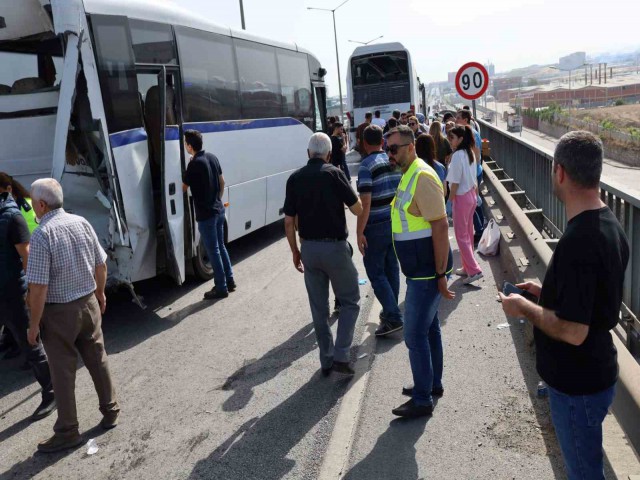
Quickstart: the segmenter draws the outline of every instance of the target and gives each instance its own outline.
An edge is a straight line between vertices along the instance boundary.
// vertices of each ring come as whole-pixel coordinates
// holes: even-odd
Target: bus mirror
[[[321,79],[322,78],[326,75],[327,71],[327,70],[321,67],[318,71],[318,75]]]

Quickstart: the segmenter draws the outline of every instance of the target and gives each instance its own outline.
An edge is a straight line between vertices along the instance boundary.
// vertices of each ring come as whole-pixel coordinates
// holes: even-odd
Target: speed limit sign
[[[482,64],[475,62],[471,62],[462,66],[457,72],[455,81],[456,89],[460,96],[468,100],[474,100],[482,96],[488,88],[489,84],[489,76],[487,70]]]

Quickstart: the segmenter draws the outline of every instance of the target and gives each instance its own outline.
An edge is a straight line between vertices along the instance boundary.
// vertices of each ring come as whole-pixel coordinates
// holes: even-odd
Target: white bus
[[[387,120],[395,109],[405,112],[411,109],[415,112],[425,113],[422,97],[420,91],[420,83],[413,66],[409,51],[399,42],[360,46],[356,48],[349,59],[347,74],[347,107],[349,118],[351,122],[352,142],[355,142],[355,129],[364,121],[366,112],[379,110],[383,119]]]
[[[0,0],[0,171],[6,171],[28,187],[35,178],[52,176],[60,181],[65,191],[65,208],[90,220],[109,256],[110,283],[129,285],[167,271],[180,285],[189,269],[203,279],[211,278],[212,271],[196,230],[192,198],[181,189],[187,159],[181,140],[184,129],[196,129],[203,133],[205,149],[218,155],[224,173],[228,242],[282,218],[286,181],[292,171],[305,164],[307,141],[312,132],[326,130],[325,71],[314,56],[293,44],[279,43],[213,24],[199,16],[159,1],[131,0]]]

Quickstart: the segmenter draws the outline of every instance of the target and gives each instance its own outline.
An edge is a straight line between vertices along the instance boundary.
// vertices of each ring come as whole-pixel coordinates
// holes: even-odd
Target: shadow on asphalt
[[[81,434],[84,441],[77,447],[59,452],[43,454],[37,451],[37,445],[33,444],[34,453],[32,456],[14,465],[8,471],[0,473],[0,480],[32,478],[70,454],[85,447],[89,439],[95,439],[107,433],[98,423],[97,425]],[[16,425],[29,421],[25,419]],[[83,458],[89,456],[85,453]]]
[[[312,323],[304,326],[283,343],[272,349],[259,359],[248,362],[230,376],[220,389],[224,391],[233,391],[233,394],[223,403],[223,411],[239,411],[246,406],[252,397],[254,388],[275,378],[278,374],[291,366],[294,362],[303,357],[316,348],[316,338]],[[337,316],[331,316],[329,322],[330,326],[337,320]]]
[[[347,480],[374,479],[389,479],[418,480],[419,468],[416,459],[416,450],[415,445],[424,433],[427,424],[431,417],[424,417],[416,419],[395,419],[391,421],[387,430],[380,436],[371,452],[362,460],[350,469],[343,478]]]
[[[128,290],[123,288],[108,293],[108,302],[107,311],[103,318],[102,326],[106,349],[109,354],[116,354],[134,347],[140,343],[175,326],[191,315],[211,306],[216,302],[200,300],[170,314],[163,318],[154,313],[159,309],[171,304],[203,284],[190,277],[182,286],[176,286],[173,280],[166,276],[160,276],[152,279],[135,283],[135,289],[138,295],[142,296],[147,307],[144,311],[131,301],[131,296]],[[284,238],[284,221],[278,221],[231,243],[228,248],[232,264],[236,265],[248,259],[265,248]],[[23,371],[18,368],[22,363],[22,357],[8,361],[0,361],[0,400],[14,391],[21,390],[36,382],[31,371]],[[7,438],[19,432],[14,425],[0,432],[0,438]],[[4,415],[16,406],[3,406]],[[22,404],[26,399],[18,400],[18,404]],[[243,280],[239,279],[240,289]],[[37,404],[34,400],[34,410]],[[20,422],[16,425],[24,425]]]
[[[210,479],[243,480],[257,478],[264,480],[278,480],[286,476],[292,469],[296,462],[288,457],[291,451],[317,424],[323,420],[347,390],[351,378],[333,374],[326,379],[318,371],[310,380],[285,401],[261,417],[255,417],[245,423],[206,458],[199,461],[188,478],[193,479]]]

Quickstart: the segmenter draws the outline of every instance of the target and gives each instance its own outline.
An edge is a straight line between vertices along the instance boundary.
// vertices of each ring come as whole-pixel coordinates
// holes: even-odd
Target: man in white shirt
[[[371,123],[375,125],[379,126],[384,129],[386,125],[386,121],[382,118],[381,117],[381,112],[377,109],[374,113],[374,117]]]

